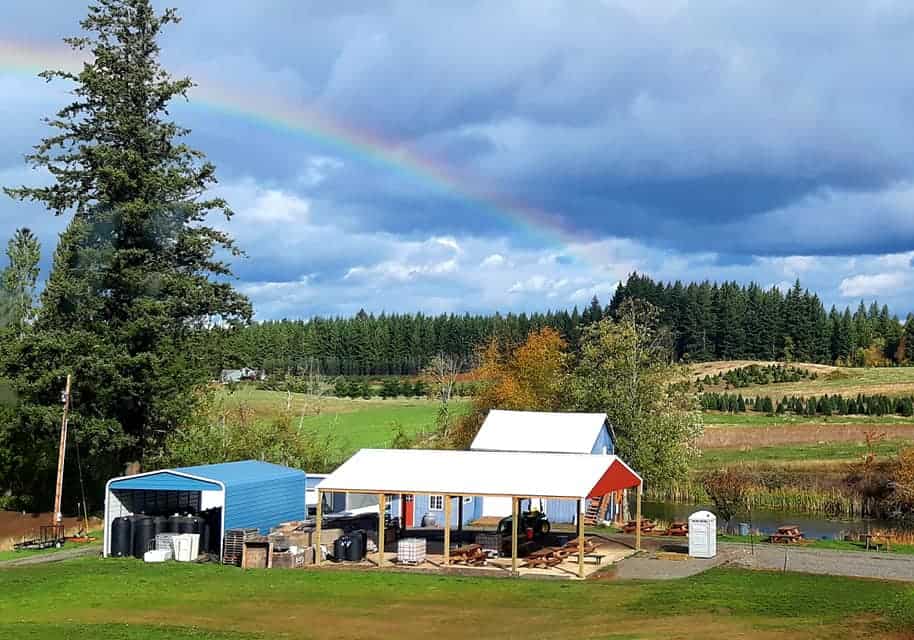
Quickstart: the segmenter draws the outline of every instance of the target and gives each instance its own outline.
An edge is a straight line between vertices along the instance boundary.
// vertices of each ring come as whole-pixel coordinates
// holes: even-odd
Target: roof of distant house
[[[553,412],[513,411],[492,409],[489,413],[471,445],[471,450],[490,451],[517,451],[555,453],[591,453],[607,421],[606,413],[575,413]]]

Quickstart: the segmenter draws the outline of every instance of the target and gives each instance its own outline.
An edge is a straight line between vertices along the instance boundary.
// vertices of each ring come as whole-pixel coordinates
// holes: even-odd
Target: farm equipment
[[[41,525],[38,538],[23,541],[14,545],[14,550],[36,550],[45,549],[62,546],[66,540],[64,532],[64,526],[59,524],[53,524],[51,525]]]
[[[551,530],[551,525],[545,514],[539,511],[525,511],[520,514],[518,525],[518,540],[527,546],[532,544],[535,548],[540,540],[549,534]],[[512,516],[507,516],[500,521],[497,527],[496,533],[501,541],[502,552],[511,547]]]

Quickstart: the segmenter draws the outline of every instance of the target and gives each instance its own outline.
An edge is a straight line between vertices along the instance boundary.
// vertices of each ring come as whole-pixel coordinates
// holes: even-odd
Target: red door
[[[402,497],[402,519],[404,528],[412,527],[414,523],[414,495],[410,494],[404,494]]]

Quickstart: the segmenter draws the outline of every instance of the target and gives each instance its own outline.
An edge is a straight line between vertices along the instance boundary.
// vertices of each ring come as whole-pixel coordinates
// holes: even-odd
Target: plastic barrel
[[[202,533],[202,529],[204,524],[204,519],[199,516],[187,516],[190,524],[190,530],[186,533],[193,533],[198,534]]]
[[[126,557],[132,555],[133,548],[132,541],[132,522],[130,517],[124,516],[114,519],[112,525],[111,544],[110,555],[116,557]]]
[[[152,542],[155,538],[155,527],[153,518],[146,516],[135,516],[134,520],[133,545],[133,556],[142,560],[146,551],[152,548]]]
[[[361,561],[364,557],[365,553],[365,542],[367,535],[364,530],[358,530],[349,534],[350,542],[346,551],[346,559],[350,561],[357,562]]]
[[[169,522],[167,517],[161,516],[155,516],[153,520],[155,535],[169,532]]]
[[[342,535],[334,541],[334,556],[335,560],[340,561],[348,560],[348,549],[351,544],[351,538],[347,535]]]
[[[167,532],[172,533],[181,533],[180,528],[180,521],[183,517],[178,514],[174,514],[168,518],[168,528]]]

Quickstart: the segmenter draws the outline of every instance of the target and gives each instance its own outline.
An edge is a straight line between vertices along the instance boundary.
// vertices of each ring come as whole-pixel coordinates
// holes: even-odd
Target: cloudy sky
[[[839,307],[878,297],[901,316],[914,310],[914,85],[904,68],[914,56],[914,3],[888,0],[818,3],[703,0],[438,1],[171,0],[185,19],[162,40],[164,62],[173,72],[191,74],[200,85],[173,113],[220,169],[218,190],[238,213],[228,225],[249,255],[235,264],[239,287],[253,299],[259,318],[353,313],[358,310],[446,312],[543,309],[585,304],[594,293],[607,301],[616,283],[635,269],[659,279],[754,281],[776,287],[797,279]],[[78,0],[6,0],[0,31],[0,185],[40,182],[21,157],[45,132],[39,120],[64,102],[66,86],[48,85],[20,69],[29,52],[59,52],[58,39],[74,33],[86,3]],[[39,232],[48,254],[65,220],[5,198],[0,201],[0,234],[26,224]]]

